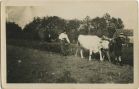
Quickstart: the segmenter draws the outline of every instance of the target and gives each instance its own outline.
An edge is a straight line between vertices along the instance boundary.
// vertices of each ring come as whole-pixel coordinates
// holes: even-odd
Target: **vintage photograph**
[[[40,6],[6,6],[5,9],[6,19],[5,23],[6,39],[6,79],[7,83],[44,83],[77,84],[75,83],[84,84],[130,84],[134,83],[134,31],[138,29],[136,29],[136,18],[134,18],[136,15],[136,10],[133,3],[111,2],[61,2],[47,2],[46,5]]]

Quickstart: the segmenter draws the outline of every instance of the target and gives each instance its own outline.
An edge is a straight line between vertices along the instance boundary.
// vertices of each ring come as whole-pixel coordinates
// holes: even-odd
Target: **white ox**
[[[109,47],[109,41],[103,40],[97,36],[93,35],[95,36],[87,35],[79,35],[78,39],[78,43],[81,49],[80,48],[80,52],[81,58],[85,58],[83,56],[83,49],[81,48],[87,49],[85,50],[89,50],[89,62],[91,60],[92,52],[95,53],[99,52],[100,56],[100,60],[103,61],[104,59],[103,60],[101,49],[108,49]],[[76,55],[77,55],[78,50],[77,48],[75,56]]]

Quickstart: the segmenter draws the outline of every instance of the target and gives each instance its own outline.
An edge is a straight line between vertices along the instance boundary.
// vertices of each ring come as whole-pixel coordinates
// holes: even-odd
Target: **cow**
[[[117,63],[121,65],[122,65],[122,57],[121,59],[122,55],[122,49],[125,44],[125,39],[123,35],[123,33],[119,33],[121,34],[117,37],[112,39],[109,45],[110,50],[110,54],[111,52],[114,57],[115,64],[116,63]]]
[[[109,45],[108,47],[109,43],[110,42],[101,39],[101,38],[95,35],[79,35],[78,38],[78,44],[80,47],[80,52],[81,58],[84,58],[83,53],[83,48],[87,50],[89,50],[89,61],[91,61],[92,52],[93,53],[98,53],[99,51],[100,56],[100,60],[103,61],[104,60],[104,56],[103,58],[101,50],[104,49],[104,50],[108,49]],[[75,55],[77,56],[78,49],[77,47],[76,54]]]

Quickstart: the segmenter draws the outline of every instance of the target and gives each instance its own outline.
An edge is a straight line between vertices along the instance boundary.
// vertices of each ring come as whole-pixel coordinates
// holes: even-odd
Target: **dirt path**
[[[8,82],[13,82],[11,83],[18,82],[22,83],[26,82],[30,82],[33,83],[37,82],[42,83],[76,83],[74,82],[79,83],[132,83],[133,81],[133,67],[128,65],[121,66],[115,65],[106,61],[105,62],[101,62],[94,60],[90,62],[85,59],[81,59],[78,57],[72,56],[68,56],[66,57],[59,54],[45,51],[41,51],[36,49],[31,49],[22,47],[18,47],[9,45],[7,47],[7,61],[8,65],[7,68],[8,78]]]

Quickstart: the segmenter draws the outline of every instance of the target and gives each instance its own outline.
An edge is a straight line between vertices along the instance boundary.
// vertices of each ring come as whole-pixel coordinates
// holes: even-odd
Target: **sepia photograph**
[[[134,72],[135,62],[135,41],[137,33],[137,4],[134,2],[115,2],[109,1],[95,2],[87,1],[89,2],[81,1],[83,2],[75,1],[62,1],[60,2],[46,2],[45,4],[36,6],[34,5],[7,5],[4,7],[5,13],[5,22],[3,23],[5,27],[5,39],[6,57],[5,61],[6,75],[6,83],[11,84],[30,83],[34,83],[59,84],[134,84],[135,80],[135,76]]]

